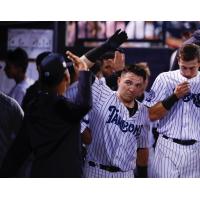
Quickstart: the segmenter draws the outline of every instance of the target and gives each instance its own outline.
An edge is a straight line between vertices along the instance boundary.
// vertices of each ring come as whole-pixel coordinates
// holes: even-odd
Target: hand
[[[177,97],[179,99],[183,97],[190,92],[190,87],[188,82],[186,81],[182,83],[177,85],[175,89],[174,93]]]
[[[66,54],[68,58],[69,59],[73,62],[75,69],[75,71],[87,71],[88,69],[87,64],[83,61],[85,60],[83,60],[74,54],[69,51],[67,51]]]
[[[119,71],[124,69],[125,65],[125,54],[123,53],[118,52],[120,51],[115,51],[114,63],[113,70],[115,71]]]
[[[106,43],[110,48],[115,50],[117,48],[123,43],[127,41],[128,37],[126,32],[125,31],[121,31],[121,29],[118,29],[106,42]]]
[[[84,144],[88,145],[92,142],[92,138],[91,129],[87,127],[86,127],[82,134],[81,135],[81,139]]]

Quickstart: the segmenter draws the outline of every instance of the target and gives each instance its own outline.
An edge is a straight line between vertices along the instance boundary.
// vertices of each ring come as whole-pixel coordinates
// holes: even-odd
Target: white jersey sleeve
[[[163,73],[159,75],[155,80],[150,91],[144,101],[144,104],[149,107],[150,107],[161,101],[165,99],[167,95],[166,93],[167,83],[164,76],[163,77]]]
[[[69,101],[74,102],[75,102],[76,96],[78,92],[78,81],[77,81],[73,83],[72,83],[66,91],[65,96],[65,97],[69,99]]]
[[[100,101],[102,100],[103,102],[105,98],[106,100],[107,96],[109,96],[112,91],[113,94],[113,91],[107,86],[105,82],[100,79],[96,78],[93,84],[92,85],[92,93],[93,103],[93,107],[97,107],[96,106],[98,107],[99,100]]]

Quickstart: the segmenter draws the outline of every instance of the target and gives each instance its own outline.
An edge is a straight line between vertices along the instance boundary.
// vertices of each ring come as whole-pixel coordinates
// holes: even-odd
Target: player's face
[[[113,71],[114,62],[113,59],[107,59],[103,60],[103,61],[101,69],[103,76],[106,77],[112,75]]]
[[[196,59],[189,61],[185,61],[181,59],[179,61],[180,70],[182,75],[187,78],[189,79],[195,77],[197,75],[200,64],[198,61],[198,59]]]
[[[138,76],[136,74],[129,72],[127,73],[122,75],[118,80],[118,95],[119,95],[121,100],[127,103],[129,103],[133,101],[136,97],[140,96],[143,91],[145,86],[145,82],[143,78],[144,77]]]
[[[17,76],[17,74],[18,68],[13,65],[12,63],[8,62],[6,62],[6,66],[5,66],[4,70],[8,78],[13,79]]]

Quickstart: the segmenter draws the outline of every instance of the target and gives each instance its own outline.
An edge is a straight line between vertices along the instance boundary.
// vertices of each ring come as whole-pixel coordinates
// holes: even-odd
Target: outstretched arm
[[[89,68],[93,66],[97,59],[99,59],[102,55],[108,51],[114,50],[114,51],[123,43],[127,41],[127,35],[125,31],[121,31],[121,29],[120,29],[116,31],[108,40],[98,47],[94,48],[89,51],[84,55],[80,58],[82,59],[86,62],[89,67]]]

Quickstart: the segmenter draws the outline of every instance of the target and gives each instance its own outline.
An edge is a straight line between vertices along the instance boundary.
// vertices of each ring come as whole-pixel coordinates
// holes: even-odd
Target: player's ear
[[[118,77],[117,84],[118,82],[118,86],[119,86],[121,79],[121,77]]]
[[[198,65],[200,69],[200,61],[198,61]]]

